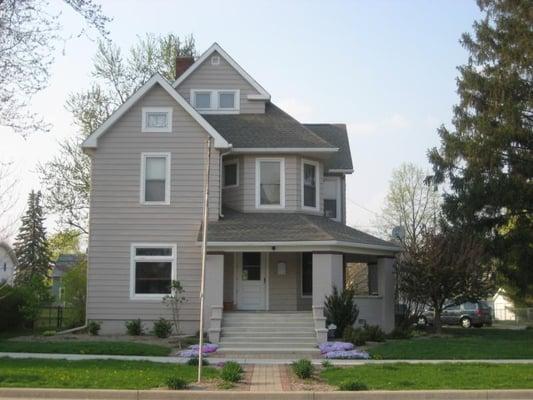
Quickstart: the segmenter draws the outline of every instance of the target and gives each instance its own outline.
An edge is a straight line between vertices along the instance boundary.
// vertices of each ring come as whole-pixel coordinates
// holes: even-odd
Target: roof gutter
[[[340,148],[275,148],[269,147],[271,148],[233,148],[233,153],[319,153],[317,152],[332,153],[337,152]]]

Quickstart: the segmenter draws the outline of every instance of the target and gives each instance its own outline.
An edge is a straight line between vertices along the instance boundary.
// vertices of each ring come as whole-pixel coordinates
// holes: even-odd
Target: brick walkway
[[[255,365],[252,376],[251,381],[250,391],[270,391],[268,392],[277,391],[283,391],[281,379],[280,368],[278,365]]]

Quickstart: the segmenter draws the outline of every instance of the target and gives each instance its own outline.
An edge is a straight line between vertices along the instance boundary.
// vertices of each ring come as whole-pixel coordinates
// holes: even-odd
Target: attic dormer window
[[[213,55],[211,58],[211,64],[214,65],[219,65],[220,63],[220,56],[217,55]]]
[[[163,132],[167,133],[171,132],[172,128],[172,107],[143,107],[142,112],[142,132]]]
[[[200,113],[209,114],[238,113],[240,108],[240,91],[238,90],[227,89],[219,90],[193,89],[191,92],[191,103]]]

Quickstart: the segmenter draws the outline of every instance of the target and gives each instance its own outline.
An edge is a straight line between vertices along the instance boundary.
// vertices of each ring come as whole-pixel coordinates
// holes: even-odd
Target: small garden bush
[[[23,313],[20,311],[22,306],[24,305],[24,299],[23,292],[17,288],[13,288],[10,286],[4,286],[0,291],[0,331],[16,330],[24,326],[25,320]]]
[[[398,326],[387,336],[391,339],[410,339],[413,335],[413,329],[409,328]]]
[[[126,322],[125,324],[127,331],[128,334],[132,336],[139,336],[143,334],[143,327],[142,323],[140,319],[135,319],[137,320],[131,320]]]
[[[321,364],[324,369],[332,368],[333,366],[333,365],[330,361],[326,360],[324,360]]]
[[[331,295],[326,297],[324,307],[324,311],[328,324],[333,323],[337,327],[335,335],[339,338],[343,333],[345,328],[354,324],[357,319],[359,312],[358,308],[354,300],[355,293],[353,289],[349,288],[340,291],[335,287],[333,287],[333,291]]]
[[[163,318],[158,319],[160,320],[155,321],[153,327],[153,334],[159,338],[167,338],[171,335],[172,331],[172,322]]]
[[[381,328],[377,325],[365,325],[364,329],[366,336],[366,340],[369,341],[377,342],[381,342],[385,341],[385,334]]]
[[[240,381],[242,377],[242,373],[244,372],[242,368],[238,363],[233,361],[230,361],[225,363],[221,371],[220,377],[225,381],[234,383]]]
[[[183,390],[187,388],[188,384],[186,381],[181,378],[177,377],[170,377],[166,379],[166,385],[168,389],[175,390]]]
[[[353,343],[356,346],[362,346],[366,344],[367,336],[367,332],[360,328],[354,328],[350,326],[349,326],[344,329],[343,334],[343,340],[347,342]]]
[[[339,390],[344,391],[357,391],[368,390],[368,386],[364,383],[357,380],[345,380],[338,385]]]
[[[292,369],[296,376],[300,378],[301,379],[308,379],[312,377],[314,370],[314,368],[310,360],[305,359],[301,359],[297,361],[292,363]]]
[[[101,324],[99,322],[95,321],[89,321],[88,326],[88,330],[89,334],[94,336],[98,335],[99,332],[101,328]]]
[[[194,366],[198,366],[199,360],[199,358],[197,357],[192,357],[187,361],[187,365]],[[202,361],[202,365],[205,366],[209,365],[209,362],[203,356]]]

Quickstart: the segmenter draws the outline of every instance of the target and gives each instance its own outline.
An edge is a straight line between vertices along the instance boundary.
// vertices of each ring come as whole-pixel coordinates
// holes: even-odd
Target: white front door
[[[266,265],[264,253],[254,252],[249,253],[242,253],[238,265],[237,288],[237,296],[238,300],[237,304],[237,308],[241,310],[266,310]]]

